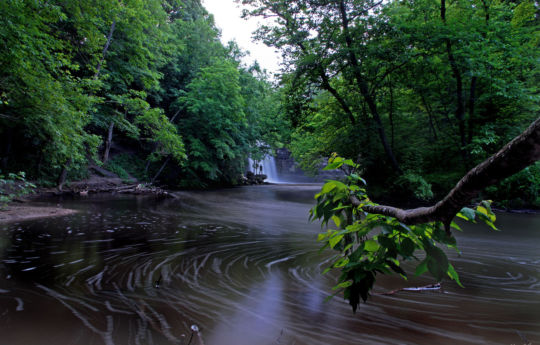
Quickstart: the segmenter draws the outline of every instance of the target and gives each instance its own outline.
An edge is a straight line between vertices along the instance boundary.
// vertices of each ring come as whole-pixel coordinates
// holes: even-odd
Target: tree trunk
[[[172,116],[174,117],[171,117],[169,121],[173,124],[174,124],[175,120],[180,113],[181,111],[181,109],[180,109]]]
[[[344,2],[341,0],[339,4],[342,22],[343,33],[345,37],[345,40],[348,51],[348,59],[353,71],[356,82],[361,94],[366,102],[376,124],[378,134],[386,155],[393,167],[398,173],[402,172],[393,151],[388,142],[382,122],[376,104],[375,100],[369,91],[369,89],[366,81],[361,74],[356,55],[353,49],[353,44],[351,36],[349,32],[349,23]]]
[[[468,128],[468,143],[470,144],[472,141],[473,134],[474,128],[474,119],[475,101],[476,83],[477,79],[476,75],[471,78],[470,92],[469,97],[469,107]]]
[[[151,181],[152,185],[157,179],[162,172],[165,167],[170,160],[171,158],[171,156],[169,155],[156,174],[152,179]]]
[[[116,19],[114,19],[111,26],[109,33],[107,37],[107,40],[102,52],[102,56],[101,59],[98,64],[96,72],[94,76],[94,80],[98,78],[103,64],[112,39],[116,24]]]
[[[433,115],[432,109],[426,101],[424,95],[421,95],[421,99],[424,106],[428,115],[430,129],[431,129],[433,136],[434,141],[438,140],[436,129],[434,124]]]
[[[113,132],[114,126],[114,122],[111,122],[108,129],[108,133],[107,138],[105,142],[105,147],[103,155],[103,162],[104,164],[108,161],[109,157],[110,150],[112,143]]]
[[[389,117],[391,129],[391,149],[394,150],[394,141],[395,137],[394,128],[394,122],[393,113],[394,105],[393,88],[391,83],[389,83],[390,100],[389,107]]]
[[[5,147],[3,154],[3,156],[0,162],[0,166],[3,171],[7,171],[9,156],[10,156],[13,142],[13,132],[12,130],[8,130],[6,134]]]
[[[320,63],[317,67],[318,73],[321,80],[321,87],[326,90],[337,100],[341,107],[348,117],[350,122],[354,126],[356,125],[356,121],[353,113],[350,107],[345,100],[334,87],[331,86],[329,79],[327,75],[323,66]],[[302,42],[298,42],[298,46],[299,46],[303,53],[307,54],[309,53],[305,46]]]
[[[326,74],[325,69],[322,63],[318,63],[316,68],[318,75],[321,79],[320,86],[323,89],[328,91],[338,102],[340,106],[346,114],[348,116],[349,120],[353,126],[356,124],[356,120],[350,106],[349,106],[345,100],[339,93],[336,89],[331,86],[328,75]],[[286,22],[286,27],[290,35],[293,36],[296,34],[294,25],[291,22],[291,18],[282,14],[276,9],[273,9],[275,13]],[[302,41],[296,41],[295,44],[301,49],[304,54],[309,54],[308,50]]]
[[[344,99],[337,91],[337,90],[330,85],[328,77],[324,71],[322,67],[320,67],[320,75],[322,79],[322,87],[331,93],[333,96],[338,102],[347,115],[350,121],[353,126],[357,123],[352,112],[350,108]]]
[[[446,50],[449,62],[456,84],[456,100],[457,104],[455,114],[458,123],[460,139],[460,150],[464,166],[468,167],[468,156],[465,147],[467,145],[465,125],[465,101],[463,95],[463,85],[462,76],[452,51],[452,44],[449,38],[445,38],[445,42]],[[440,10],[442,23],[446,25],[446,0],[441,0],[441,8]]]
[[[406,210],[390,206],[379,205],[373,206],[362,206],[357,198],[353,196],[349,199],[353,205],[367,212],[395,217],[401,222],[409,225],[437,221],[443,222],[449,232],[449,226],[455,215],[485,188],[515,174],[540,159],[540,117],[521,134],[515,138],[495,154],[468,172],[447,195],[444,199],[430,207],[422,207]]]
[[[146,163],[144,172],[146,176],[148,174],[148,170],[151,162],[150,159],[149,160],[148,158]]]
[[[57,183],[57,187],[59,191],[62,191],[62,189],[67,177],[68,169],[71,163],[71,158],[69,158],[64,165],[58,178]]]

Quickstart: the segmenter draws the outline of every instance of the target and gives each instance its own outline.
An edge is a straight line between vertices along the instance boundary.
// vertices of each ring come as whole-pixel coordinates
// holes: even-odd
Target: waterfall
[[[264,160],[261,162],[263,173],[263,174],[267,175],[267,177],[266,181],[272,183],[278,183],[282,182],[279,178],[277,172],[276,164],[274,156],[270,155],[266,155]]]
[[[336,179],[342,177],[342,173],[337,173],[320,170],[319,176],[315,177],[307,176],[298,166],[294,161],[289,151],[285,149],[278,149],[275,156],[267,153],[261,161],[255,161],[251,158],[248,159],[248,170],[256,175],[263,174],[268,177],[264,180],[267,182],[277,184],[292,184],[296,183],[300,184],[305,183],[318,183],[322,182],[326,179]]]
[[[249,163],[248,169],[255,174],[261,174],[261,166],[262,168],[262,174],[265,174],[267,177],[265,181],[271,183],[282,183],[278,176],[276,165],[275,157],[267,153],[263,161],[257,162],[259,167],[256,171],[253,164],[255,163],[250,157],[248,160],[248,165]]]

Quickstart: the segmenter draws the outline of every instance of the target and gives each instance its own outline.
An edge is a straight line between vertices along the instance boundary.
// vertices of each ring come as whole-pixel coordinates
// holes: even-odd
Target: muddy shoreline
[[[57,207],[34,205],[26,205],[10,204],[4,209],[0,211],[0,224],[16,222],[36,219],[54,217],[64,216],[76,213],[78,211],[71,209],[66,209],[61,207]]]

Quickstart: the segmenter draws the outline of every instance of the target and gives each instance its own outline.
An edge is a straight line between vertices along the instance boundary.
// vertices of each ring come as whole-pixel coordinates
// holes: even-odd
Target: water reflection
[[[307,211],[319,186],[289,186],[248,187],[208,192],[179,192],[176,199],[160,200],[133,197],[113,198],[107,197],[62,201],[63,206],[80,209],[79,213],[65,217],[0,226],[0,330],[4,344],[188,344],[192,323],[201,327],[205,345],[247,344],[474,344],[483,343],[504,344],[521,343],[517,330],[534,343],[540,342],[540,270],[539,215],[504,215],[498,223],[504,232],[494,233],[481,226],[469,226],[458,238],[463,255],[450,254],[466,288],[462,289],[450,282],[443,283],[444,291],[426,293],[404,292],[391,296],[376,295],[354,315],[347,304],[338,297],[324,303],[336,276],[320,275],[331,252],[319,253],[315,238],[320,226],[307,222]],[[426,277],[405,282],[392,278],[383,278],[377,289],[383,291],[407,285],[424,285],[432,282]]]

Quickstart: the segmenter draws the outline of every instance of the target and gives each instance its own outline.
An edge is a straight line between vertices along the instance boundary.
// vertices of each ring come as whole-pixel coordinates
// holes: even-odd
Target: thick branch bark
[[[406,210],[394,207],[381,205],[375,206],[362,206],[363,210],[370,213],[380,214],[397,218],[401,222],[408,225],[437,221],[442,221],[447,227],[456,214],[486,187],[495,184],[527,167],[540,159],[540,117],[521,134],[506,145],[498,152],[468,172],[456,185],[443,200],[430,207],[423,207]],[[360,206],[360,200],[351,196],[350,201],[356,207]]]

